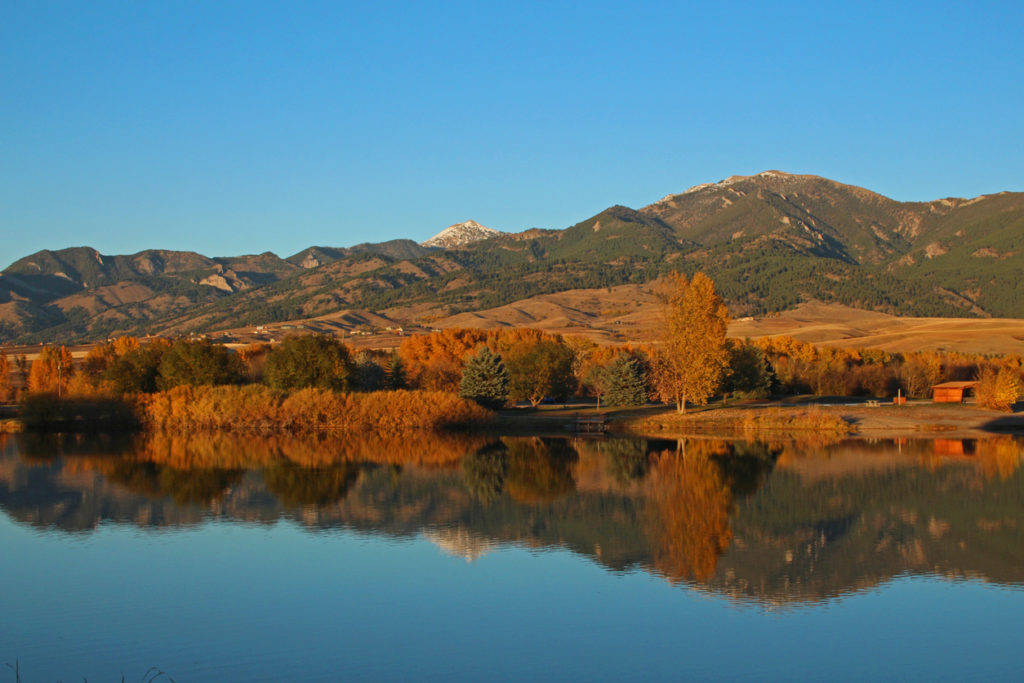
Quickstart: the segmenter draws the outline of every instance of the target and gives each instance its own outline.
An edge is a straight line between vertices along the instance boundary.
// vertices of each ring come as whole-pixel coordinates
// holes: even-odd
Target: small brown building
[[[972,391],[976,390],[979,384],[977,381],[955,381],[938,384],[933,386],[933,403],[962,403],[965,397]]]

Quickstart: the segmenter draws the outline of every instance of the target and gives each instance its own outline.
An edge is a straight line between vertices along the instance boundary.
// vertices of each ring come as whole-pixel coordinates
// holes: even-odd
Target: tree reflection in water
[[[554,501],[575,491],[575,481],[572,468],[577,459],[577,452],[566,439],[537,438],[506,440],[508,463],[506,489],[510,497],[519,502],[534,504]]]
[[[324,506],[334,504],[343,499],[352,485],[359,478],[360,468],[358,464],[351,462],[313,468],[304,467],[287,460],[278,460],[262,469],[264,483],[268,491],[277,497],[281,504],[287,507],[297,507],[311,505]]]
[[[672,582],[692,580],[705,581],[713,575],[719,558],[728,547],[733,536],[728,523],[733,503],[732,492],[713,456],[725,454],[724,444],[708,441],[680,441],[679,448],[673,451],[667,450],[653,456],[647,502],[647,532],[651,542],[654,567]]]
[[[251,437],[200,435],[152,435],[132,441],[111,437],[0,435],[0,508],[13,519],[39,528],[89,532],[104,520],[152,527],[195,525],[212,516],[233,520],[294,520],[323,529],[352,528],[383,536],[413,537],[442,528],[448,538],[486,538],[490,542],[570,549],[616,571],[647,567],[675,583],[695,582],[740,599],[810,601],[871,585],[906,572],[937,572],[951,576],[981,575],[996,581],[1024,583],[1024,481],[1020,440],[1009,436],[969,440],[849,441],[831,445],[686,439],[682,441],[412,435],[408,439]]]
[[[110,463],[105,473],[107,480],[120,484],[126,489],[150,498],[159,498],[170,497],[179,505],[197,504],[207,504],[220,499],[235,485],[241,480],[246,471],[239,469],[225,469],[215,468],[191,470],[183,470],[151,462],[142,462],[127,460],[120,460]]]

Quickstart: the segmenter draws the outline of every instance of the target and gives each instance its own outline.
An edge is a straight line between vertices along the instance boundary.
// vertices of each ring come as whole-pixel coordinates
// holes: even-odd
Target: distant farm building
[[[938,384],[933,386],[933,403],[962,403],[965,397],[972,391],[976,390],[979,384],[977,381],[955,381]]]

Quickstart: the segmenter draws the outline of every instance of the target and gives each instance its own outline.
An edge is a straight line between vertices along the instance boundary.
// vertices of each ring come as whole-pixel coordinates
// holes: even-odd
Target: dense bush
[[[139,397],[140,416],[147,427],[175,430],[207,429],[236,430],[282,429],[298,431],[334,430],[349,431],[373,431],[386,434],[412,429],[439,429],[484,423],[492,414],[476,404],[449,393],[414,391],[386,391],[370,393],[341,393],[317,389],[304,389],[289,394],[258,385],[244,386],[181,386],[168,391]]]

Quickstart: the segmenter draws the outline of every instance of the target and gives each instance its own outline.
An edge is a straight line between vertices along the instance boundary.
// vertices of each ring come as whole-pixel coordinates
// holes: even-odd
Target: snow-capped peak
[[[451,248],[483,240],[502,234],[500,231],[482,225],[472,220],[461,223],[453,224],[431,238],[420,244],[425,247]]]

